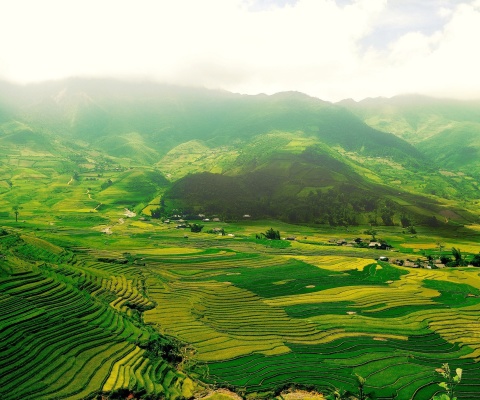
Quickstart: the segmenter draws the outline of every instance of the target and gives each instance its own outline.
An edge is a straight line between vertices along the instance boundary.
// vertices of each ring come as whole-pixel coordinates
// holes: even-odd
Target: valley
[[[296,92],[254,96],[161,85],[74,79],[20,87],[3,83],[0,100],[0,374],[4,399],[84,399],[117,398],[222,400],[226,398],[287,399],[287,390],[327,399],[336,390],[358,391],[358,375],[366,379],[365,390],[381,399],[429,399],[442,392],[439,370],[445,363],[464,372],[456,391],[459,399],[475,399],[480,391],[480,342],[478,338],[480,307],[480,209],[478,157],[454,158],[453,153],[477,154],[476,107],[449,106],[451,113],[427,100],[428,112],[392,108],[396,100],[330,104]],[[441,139],[469,125],[471,139]]]

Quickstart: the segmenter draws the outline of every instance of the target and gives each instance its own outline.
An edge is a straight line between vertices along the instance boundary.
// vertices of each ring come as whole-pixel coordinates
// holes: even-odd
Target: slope
[[[138,162],[149,163],[178,145],[191,140],[202,140],[209,146],[219,146],[273,131],[295,132],[299,131],[314,135],[330,145],[338,144],[348,150],[359,150],[368,155],[392,156],[396,161],[409,162],[416,166],[423,157],[406,143],[392,135],[381,133],[367,126],[350,112],[341,107],[295,92],[280,93],[272,96],[248,96],[202,89],[175,87],[151,83],[120,82],[105,80],[89,80],[72,79],[68,80],[11,88],[17,94],[12,99],[0,95],[0,104],[8,103],[14,118],[33,125],[40,125],[51,133],[63,137],[84,141],[112,156],[132,158]]]
[[[198,172],[189,174],[174,182],[164,197],[171,208],[180,208],[188,214],[203,213],[221,216],[226,219],[240,219],[245,213],[257,218],[277,218],[291,222],[318,223],[334,225],[379,224],[390,225],[403,223],[438,224],[444,220],[443,214],[450,210],[449,215],[456,214],[452,221],[462,222],[475,221],[473,214],[458,212],[456,207],[441,202],[436,198],[423,196],[395,187],[384,185],[380,177],[330,147],[311,138],[279,133],[259,136],[246,145],[239,156],[219,173],[203,172],[200,160]],[[189,166],[189,171],[195,171],[195,163]]]
[[[413,144],[424,154],[435,160],[444,168],[471,173],[478,175],[480,168],[479,156],[480,152],[480,101],[459,101],[443,99],[437,99],[412,95],[410,96],[399,96],[388,99],[383,98],[367,99],[357,103],[351,100],[338,103],[353,112],[369,125],[376,129],[393,133]]]

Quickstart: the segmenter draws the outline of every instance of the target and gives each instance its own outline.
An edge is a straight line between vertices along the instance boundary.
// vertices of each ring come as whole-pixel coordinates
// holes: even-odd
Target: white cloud
[[[480,83],[476,76],[476,72],[480,67],[480,57],[475,50],[476,46],[476,38],[480,37],[480,7],[474,5],[461,4],[453,12],[449,21],[442,30],[429,35],[425,35],[417,32],[407,33],[390,46],[387,52],[374,52],[370,55],[370,59],[365,58],[364,62],[375,65],[379,74],[377,82],[371,82],[371,87],[375,89],[376,95],[392,95],[396,93],[410,93],[414,92],[447,97],[480,98]]]
[[[374,43],[366,49],[362,41],[382,28],[409,27],[404,15],[395,18],[391,10],[398,0],[355,0],[346,5],[339,6],[332,0],[282,0],[277,2],[261,0],[100,0],[13,0],[2,6],[0,17],[0,76],[21,82],[68,77],[74,75],[129,77],[145,77],[175,83],[201,85],[248,93],[300,90],[324,99],[337,100],[347,97],[388,96],[404,92],[423,92],[431,94],[480,96],[476,75],[479,67],[474,40],[480,36],[480,4],[478,0],[452,7],[450,1],[439,1],[436,10],[447,24],[434,32],[404,32],[385,48],[379,50]]]

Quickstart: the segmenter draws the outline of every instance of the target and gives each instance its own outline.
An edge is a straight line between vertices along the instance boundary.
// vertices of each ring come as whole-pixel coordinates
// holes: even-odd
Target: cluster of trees
[[[174,365],[181,363],[183,358],[181,352],[181,344],[177,341],[171,338],[167,338],[159,334],[153,334],[148,341],[143,342],[139,343],[139,347],[146,350],[146,354],[151,360],[155,360],[160,358],[165,360]]]
[[[196,233],[197,233],[201,232],[204,226],[200,224],[194,223],[190,225],[190,228],[191,232]]]
[[[158,219],[162,218],[166,216],[166,210],[165,201],[162,196],[162,198],[160,200],[159,207],[150,210],[151,216],[154,219]]]
[[[458,248],[452,247],[451,252],[451,257],[447,254],[442,254],[438,257],[441,263],[448,267],[460,267],[470,265],[472,265],[476,267],[480,267],[480,253],[474,255],[469,261],[466,256],[462,254],[461,250]],[[426,256],[429,262],[429,263],[433,265],[434,259],[434,255],[430,254]],[[440,246],[441,249],[444,246]]]
[[[112,185],[113,185],[113,181],[110,179],[107,180],[101,184],[101,190],[105,190],[106,189]]]
[[[259,234],[261,235],[256,235],[256,236],[257,239],[261,239],[263,237],[267,238],[265,239],[275,240],[279,240],[281,239],[279,231],[272,228],[270,228],[264,233]]]

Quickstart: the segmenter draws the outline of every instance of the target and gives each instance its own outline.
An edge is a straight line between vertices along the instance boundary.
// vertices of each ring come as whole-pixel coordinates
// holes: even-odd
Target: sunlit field
[[[34,220],[18,225],[9,217],[0,241],[2,255],[1,280],[3,312],[0,324],[3,350],[0,371],[7,398],[80,398],[127,388],[177,398],[207,391],[207,387],[228,387],[248,395],[269,398],[279,388],[293,383],[317,388],[322,393],[334,388],[355,389],[355,373],[367,378],[367,388],[381,398],[426,399],[438,392],[439,377],[434,370],[446,362],[465,371],[458,392],[462,399],[474,399],[480,388],[480,343],[478,339],[480,303],[480,277],[477,268],[416,269],[394,265],[392,259],[425,258],[426,253],[438,251],[429,234],[419,234],[411,246],[410,237],[390,228],[379,234],[400,244],[389,251],[339,246],[332,239],[365,237],[361,230],[324,229],[264,221],[217,224],[233,236],[192,232],[159,222],[126,217],[120,211],[102,216],[104,224],[89,226],[80,214],[48,225]],[[148,347],[158,333],[178,342],[182,361],[171,364]],[[255,239],[255,235],[273,226],[297,240],[269,241]],[[458,245],[467,252],[478,250],[477,244],[464,240]],[[101,232],[101,226],[111,226],[111,234]],[[390,262],[376,261],[380,255],[389,257]]]

